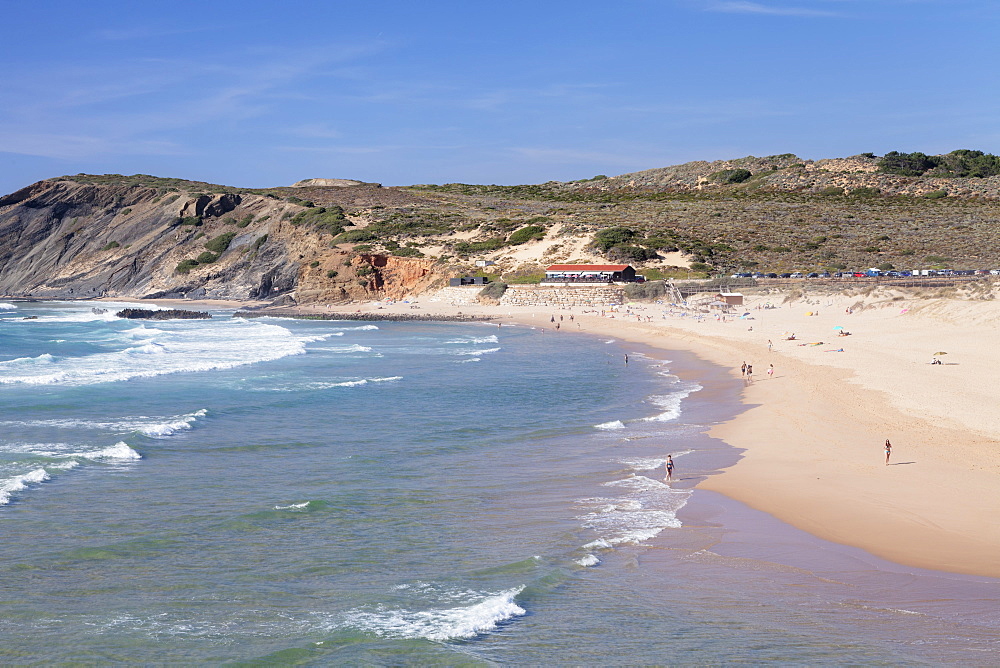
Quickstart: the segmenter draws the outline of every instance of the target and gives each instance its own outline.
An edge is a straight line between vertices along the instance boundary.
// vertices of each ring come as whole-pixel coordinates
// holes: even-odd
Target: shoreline
[[[735,417],[706,431],[740,451],[739,462],[700,482],[695,488],[718,492],[818,537],[860,549],[903,566],[1000,578],[1000,531],[993,519],[1000,510],[1000,462],[989,418],[996,409],[967,395],[941,396],[968,381],[965,374],[952,375],[951,386],[938,384],[928,401],[937,404],[937,415],[911,396],[893,396],[831,349],[801,348],[778,338],[790,319],[804,332],[811,332],[800,322],[807,301],[762,316],[747,333],[745,322],[679,321],[658,316],[663,307],[633,305],[633,320],[619,312],[613,319],[575,309],[483,306],[427,306],[427,311],[443,316],[455,313],[493,315],[498,321],[542,328],[557,335],[574,332],[608,337],[665,350],[682,349],[707,362],[729,368],[734,383],[744,383],[740,398],[746,408]],[[890,366],[882,367],[886,383],[916,372],[955,370],[946,366],[907,367],[896,373]],[[869,337],[859,363],[862,367],[887,354],[884,345]],[[851,328],[878,327],[886,314],[883,308],[850,320]],[[756,368],[755,382],[741,381],[739,367],[742,360],[751,360]],[[882,445],[887,437],[894,443],[893,459],[885,466]],[[555,331],[551,315],[564,315],[562,332]],[[777,370],[771,379],[763,372],[772,359]],[[965,411],[954,411],[955,400],[970,402]],[[987,414],[969,424],[967,416],[979,410]],[[990,374],[993,365],[963,371]],[[638,322],[637,311],[644,318],[657,314],[652,322]],[[863,340],[845,337],[853,349]],[[894,351],[907,351],[893,339]],[[777,344],[768,352],[767,339]],[[954,333],[946,344],[954,348]],[[322,313],[338,313],[325,306]],[[1000,308],[990,305],[1000,319]],[[395,309],[384,306],[387,316]]]
[[[857,548],[897,564],[960,574],[1000,577],[1000,529],[993,519],[1000,510],[1000,443],[992,383],[1000,372],[1000,348],[991,343],[993,326],[1000,323],[1000,303],[842,294],[822,297],[799,295],[773,307],[781,296],[753,297],[745,307],[751,320],[682,317],[653,304],[631,305],[607,316],[577,308],[447,305],[420,300],[421,320],[480,320],[531,326],[560,335],[576,332],[644,345],[663,351],[681,350],[728,370],[745,410],[705,431],[736,449],[739,461],[694,487],[724,495],[822,539]],[[349,320],[360,311],[375,320],[409,319],[411,304],[371,302],[366,304],[298,306],[297,315]],[[182,305],[236,310],[258,303],[187,300],[142,300],[167,306]],[[752,384],[740,379],[739,364],[749,360],[757,370]],[[939,348],[950,352],[949,363],[931,367],[928,356]],[[844,321],[853,335],[832,339],[833,326]],[[895,444],[889,467],[885,465],[882,445],[887,437]],[[772,378],[763,372],[771,362],[777,368]],[[560,332],[550,318],[564,315]],[[253,313],[277,316],[285,308]],[[797,332],[794,343],[782,338],[786,332]]]

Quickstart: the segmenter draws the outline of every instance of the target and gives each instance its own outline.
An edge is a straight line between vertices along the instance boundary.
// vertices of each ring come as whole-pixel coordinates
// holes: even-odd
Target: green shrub
[[[943,177],[988,177],[1000,174],[1000,157],[980,151],[961,149],[939,156],[929,156],[920,152],[904,153],[893,151],[886,154],[878,163],[880,172],[909,176],[929,175]]]
[[[614,246],[630,242],[638,234],[634,230],[622,227],[614,227],[599,231],[595,236],[592,245],[605,252]]]
[[[198,265],[200,263],[196,260],[192,259],[184,259],[176,266],[175,271],[176,273],[185,274],[189,273],[191,269]]]
[[[665,295],[667,291],[666,286],[664,281],[648,281],[644,283],[630,283],[625,285],[624,292],[629,299],[646,299],[651,300],[659,298]]]
[[[938,199],[943,198],[948,196],[948,191],[944,189],[941,189],[933,191],[924,194],[923,197],[926,199]]]
[[[375,272],[374,268],[368,265],[362,265],[356,268],[355,272],[357,276],[367,276],[372,274]]]
[[[334,278],[338,275],[338,271],[330,269],[326,273],[327,278]]]
[[[544,238],[546,232],[545,228],[537,225],[530,225],[520,228],[511,234],[507,241],[511,245],[520,245],[533,240],[540,240]]]
[[[251,224],[254,218],[254,213],[248,213],[236,223],[237,227],[241,228],[245,228]]]
[[[821,196],[827,197],[836,196],[840,196],[844,194],[844,188],[837,186],[828,186],[819,191],[817,194]]]
[[[105,251],[107,251],[116,248],[120,247],[120,243],[116,241],[112,241],[107,244],[100,250]]]
[[[608,255],[611,259],[626,262],[641,262],[657,258],[658,254],[654,250],[638,246],[626,245],[616,245],[608,251]]]
[[[478,297],[496,300],[499,300],[505,292],[507,288],[507,284],[502,282],[490,282],[478,293]]]
[[[126,216],[130,214],[132,212],[132,208],[124,208],[120,213],[120,215]]]
[[[256,251],[268,240],[268,235],[264,234],[256,239],[252,246],[252,251]]]
[[[315,268],[319,266],[321,261],[315,260],[311,262],[310,262],[309,266],[312,268]]]
[[[646,239],[635,241],[640,245],[657,250],[667,252],[675,252],[680,249],[673,240],[666,237],[658,236],[654,236]]]
[[[398,248],[390,252],[393,256],[404,257],[424,257],[424,255],[418,248],[412,247],[406,247],[402,248]]]
[[[851,190],[849,194],[851,197],[866,198],[871,198],[880,196],[882,193],[880,189],[872,187],[858,187]]]
[[[501,249],[505,247],[507,243],[503,236],[476,242],[459,242],[454,244],[452,250],[458,255],[463,256],[475,253],[488,252]]]
[[[221,254],[227,250],[230,244],[237,234],[233,232],[228,232],[215,237],[204,244],[205,248],[217,254]]]
[[[196,258],[197,264],[210,264],[216,261],[219,256],[215,254],[210,251],[204,251]]]
[[[538,271],[536,272],[526,272],[505,276],[505,280],[507,284],[539,284],[545,275],[544,271]]]
[[[191,226],[202,226],[202,218],[199,216],[192,216],[190,217],[182,217],[177,219],[177,224]]]
[[[369,244],[361,244],[354,246],[353,251],[360,253],[369,253],[374,250],[373,246]]]
[[[334,205],[329,207],[313,207],[298,213],[292,218],[291,223],[296,226],[303,225],[309,226],[321,231],[325,231],[335,235],[340,234],[351,223],[345,219],[342,207]]]
[[[334,238],[333,243],[357,243],[377,240],[379,236],[366,229],[358,229],[354,230],[342,231]]]
[[[726,184],[735,184],[742,183],[748,180],[752,177],[752,173],[748,170],[744,169],[727,169],[711,174],[709,178],[719,183]]]

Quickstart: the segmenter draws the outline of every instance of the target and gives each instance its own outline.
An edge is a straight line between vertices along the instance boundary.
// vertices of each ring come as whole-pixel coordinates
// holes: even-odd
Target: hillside
[[[574,261],[626,261],[652,276],[755,269],[774,271],[854,269],[870,266],[1000,268],[1000,177],[940,176],[955,161],[927,160],[928,172],[915,176],[883,172],[883,159],[868,155],[812,162],[789,155],[694,163],[584,181],[517,186],[451,184],[388,187],[346,179],[307,179],[287,188],[249,189],[142,175],[67,176],[39,182],[0,199],[0,294],[48,297],[197,297],[333,303],[381,297],[402,297],[442,285],[449,276],[476,270],[475,260],[495,261],[489,271],[513,282],[533,280],[547,263]]]

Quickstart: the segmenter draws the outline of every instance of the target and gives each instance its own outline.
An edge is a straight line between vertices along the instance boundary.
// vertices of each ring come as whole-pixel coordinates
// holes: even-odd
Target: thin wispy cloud
[[[837,17],[842,15],[837,12],[807,7],[767,4],[742,0],[728,0],[719,2],[712,2],[706,5],[705,9],[712,12],[725,13],[799,17]]]

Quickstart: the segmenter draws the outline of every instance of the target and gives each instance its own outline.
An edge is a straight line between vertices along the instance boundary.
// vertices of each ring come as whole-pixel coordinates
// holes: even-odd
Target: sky
[[[521,184],[619,174],[688,162],[789,153],[811,160],[897,150],[938,154],[965,147],[1000,154],[1000,2],[996,0],[660,0],[408,1],[358,0],[117,2],[105,0],[0,0],[0,192],[8,193],[45,178],[78,173],[154,174],[249,188],[288,185],[304,178],[349,178],[391,185],[434,183]]]

